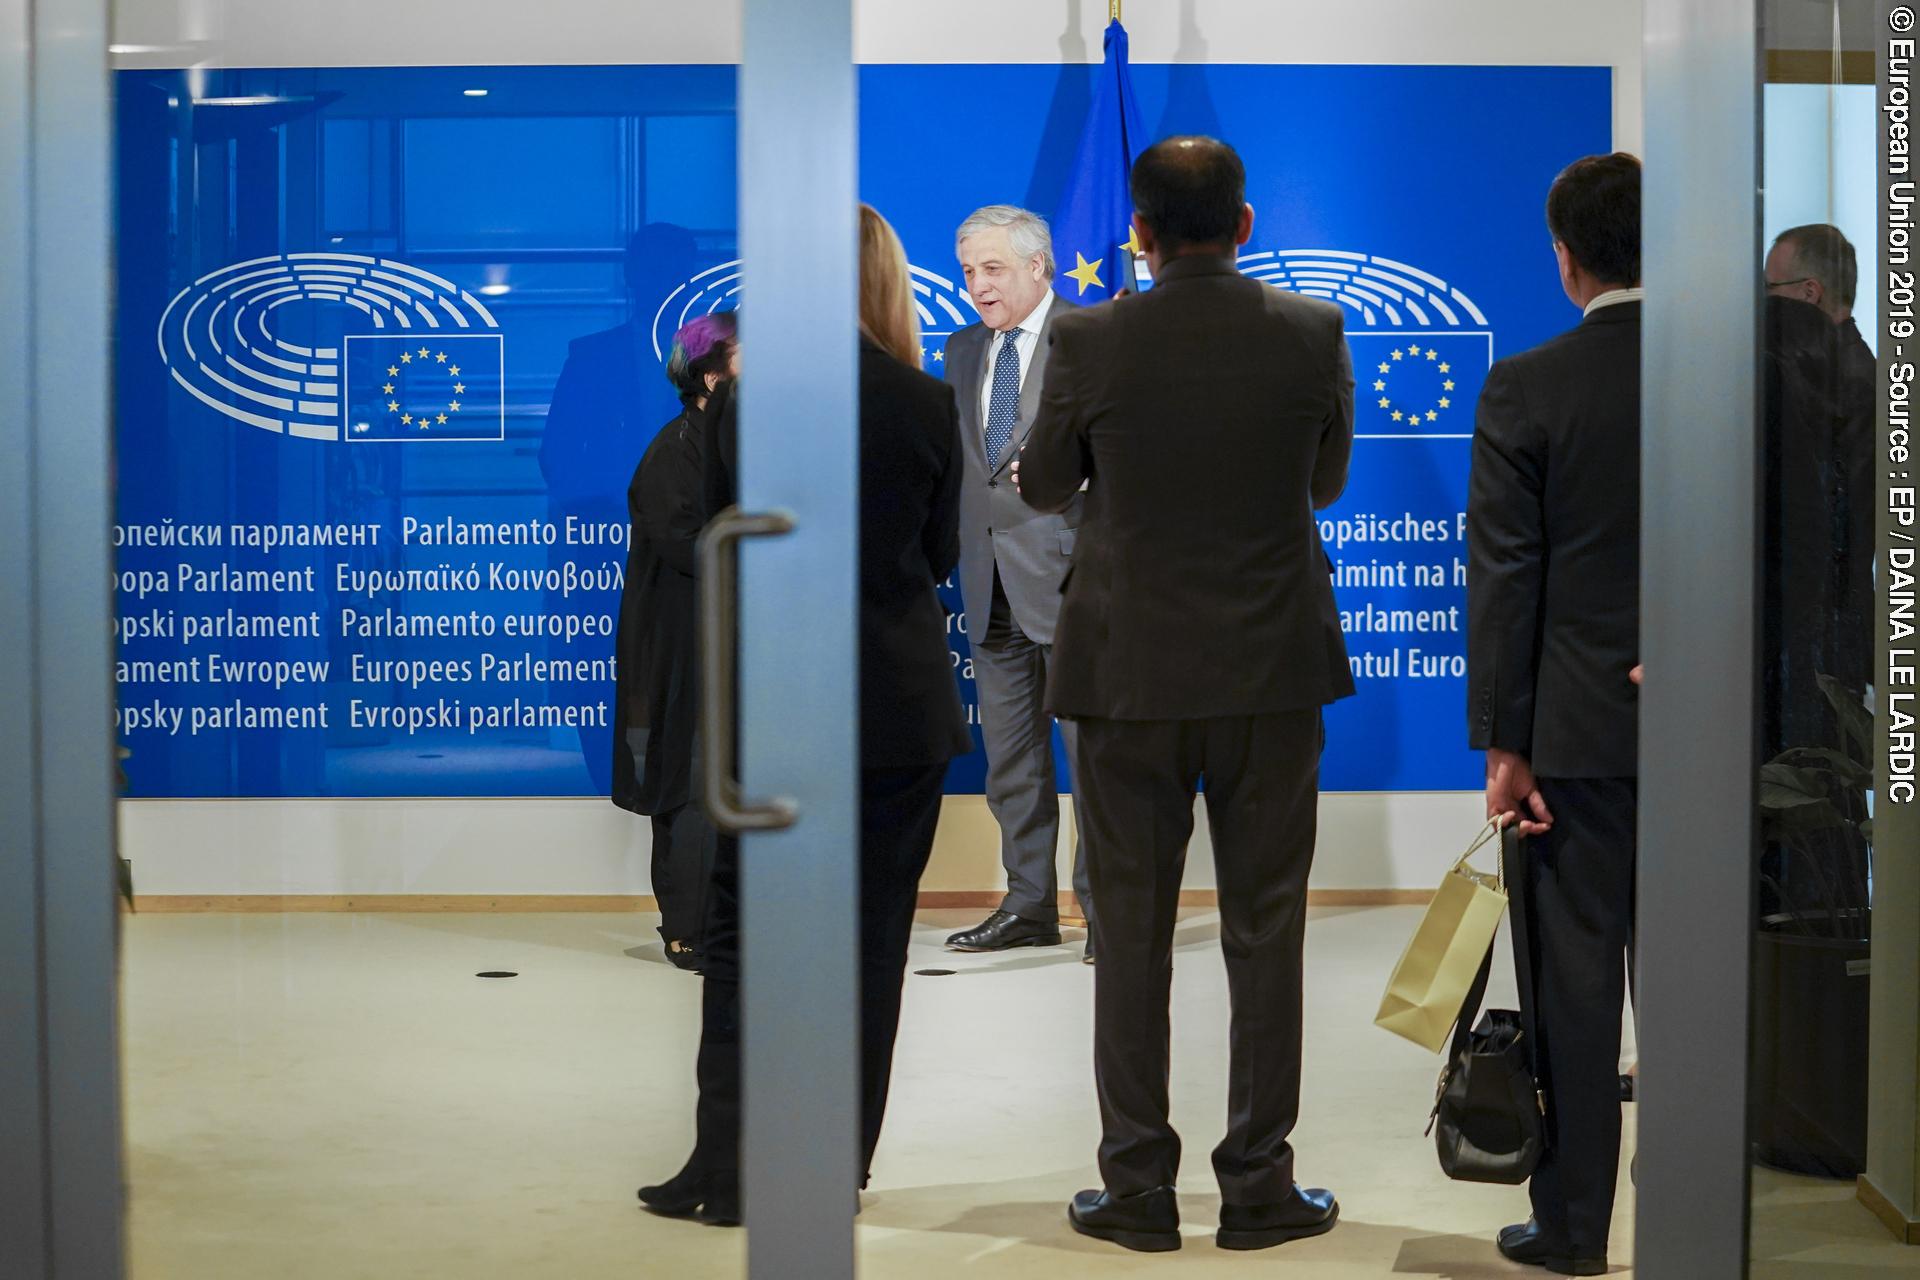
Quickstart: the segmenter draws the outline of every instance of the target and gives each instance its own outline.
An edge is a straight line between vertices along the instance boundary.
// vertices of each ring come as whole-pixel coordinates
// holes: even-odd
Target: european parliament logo
[[[653,349],[657,359],[664,363],[679,329],[699,316],[735,308],[742,291],[742,260],[735,259],[701,272],[673,289],[655,310],[651,328]],[[915,296],[914,302],[927,345],[922,348],[923,366],[937,375],[944,360],[944,338],[979,320],[978,311],[965,289],[950,278],[920,266],[908,266]]]
[[[480,300],[445,278],[399,260],[347,253],[309,252],[272,255],[237,262],[202,276],[173,297],[161,316],[157,336],[159,353],[175,382],[201,403],[234,423],[271,432],[319,441],[504,440],[504,339],[497,320]]]
[[[1493,358],[1493,334],[1487,317],[1467,294],[1433,274],[1393,259],[1353,252],[1329,250],[1284,250],[1246,255],[1238,261],[1245,274],[1286,289],[1340,303],[1347,311],[1347,333],[1356,382],[1355,435],[1363,439],[1467,439],[1472,437],[1475,405]]]

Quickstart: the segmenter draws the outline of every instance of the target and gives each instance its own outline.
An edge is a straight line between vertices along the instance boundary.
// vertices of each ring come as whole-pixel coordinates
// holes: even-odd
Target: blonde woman
[[[863,1171],[869,1171],[884,1115],[917,887],[931,851],[947,763],[971,748],[947,647],[945,614],[935,588],[957,565],[961,467],[955,398],[947,385],[919,371],[919,332],[906,257],[895,232],[876,210],[860,209],[860,655],[861,835],[860,971]],[[718,855],[706,939],[696,1150],[680,1174],[663,1184],[640,1189],[640,1201],[656,1212],[734,1226],[741,1220],[739,1183],[740,1071],[738,1034],[739,928],[737,843],[725,839]],[[710,501],[729,501],[737,402],[730,397],[719,411],[718,478],[709,482]]]

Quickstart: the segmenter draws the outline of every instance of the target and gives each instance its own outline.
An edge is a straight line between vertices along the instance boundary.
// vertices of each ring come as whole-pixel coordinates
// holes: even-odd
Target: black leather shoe
[[[718,1226],[739,1226],[741,1219],[738,1173],[709,1173],[691,1164],[665,1183],[639,1188],[638,1198],[646,1209],[661,1216],[692,1219]]]
[[[1182,1247],[1178,1227],[1178,1210],[1172,1186],[1163,1186],[1133,1195],[1116,1197],[1103,1190],[1085,1190],[1075,1195],[1068,1208],[1068,1219],[1073,1229],[1080,1234],[1118,1244],[1132,1250],[1146,1252],[1174,1251]]]
[[[1277,1204],[1255,1205],[1222,1204],[1216,1241],[1220,1248],[1236,1250],[1256,1250],[1327,1233],[1332,1230],[1339,1217],[1338,1204],[1331,1192],[1323,1189],[1303,1189],[1296,1185],[1290,1197]]]
[[[1062,938],[1058,925],[1031,921],[1003,910],[996,910],[979,927],[951,935],[945,942],[949,949],[964,952],[990,952],[1022,947],[1060,945]]]
[[[1534,1220],[1507,1227],[1499,1233],[1497,1247],[1502,1256],[1513,1262],[1540,1267],[1553,1273],[1571,1276],[1599,1276],[1607,1273],[1608,1263],[1604,1255],[1596,1257],[1576,1257],[1566,1244],[1551,1239]]]

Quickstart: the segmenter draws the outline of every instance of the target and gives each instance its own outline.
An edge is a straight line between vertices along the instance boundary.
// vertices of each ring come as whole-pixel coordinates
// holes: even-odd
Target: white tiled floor
[[[412,914],[139,916],[128,920],[125,997],[134,1269],[136,1280],[697,1277],[741,1275],[743,1234],[653,1218],[635,1208],[633,1187],[673,1172],[689,1147],[697,981],[663,962],[649,916]],[[1062,1218],[1068,1195],[1095,1182],[1089,999],[1092,977],[1073,947],[994,957],[948,955],[939,940],[978,913],[927,913],[916,934],[913,966],[957,969],[955,976],[910,978],[892,1109],[858,1234],[865,1277],[1291,1275],[1330,1279],[1408,1275],[1465,1279],[1526,1274],[1494,1255],[1492,1232],[1525,1216],[1524,1191],[1451,1184],[1440,1175],[1423,1132],[1437,1060],[1370,1025],[1386,973],[1414,925],[1417,908],[1319,909],[1310,928],[1305,1113],[1296,1135],[1302,1179],[1338,1191],[1344,1222],[1331,1236],[1256,1255],[1221,1253],[1210,1241],[1218,1201],[1206,1157],[1224,1119],[1225,984],[1212,915],[1182,922],[1175,982],[1174,1115],[1187,1141],[1183,1198],[1187,1245],[1179,1255],[1138,1256],[1073,1235]],[[1631,1257],[1630,1190],[1623,1189],[1612,1253],[1621,1265]],[[518,970],[513,980],[478,980],[481,969]]]

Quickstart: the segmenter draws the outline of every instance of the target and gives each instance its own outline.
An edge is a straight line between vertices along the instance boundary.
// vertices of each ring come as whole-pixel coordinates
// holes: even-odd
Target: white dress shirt
[[[1610,290],[1597,295],[1587,304],[1583,311],[1583,319],[1602,307],[1631,302],[1641,302],[1644,298],[1644,287],[1635,286],[1629,288]]]
[[[1020,383],[1022,387],[1038,346],[1038,333],[1044,322],[1054,298],[1050,289],[1027,317],[1018,324],[1021,334],[1015,341],[1015,349],[1018,354]],[[983,435],[990,415],[995,366],[1005,335],[991,331],[986,355],[985,368],[980,395],[980,419]]]

